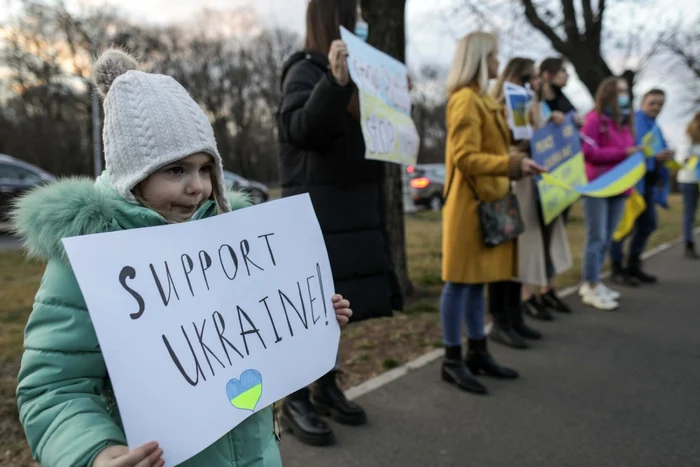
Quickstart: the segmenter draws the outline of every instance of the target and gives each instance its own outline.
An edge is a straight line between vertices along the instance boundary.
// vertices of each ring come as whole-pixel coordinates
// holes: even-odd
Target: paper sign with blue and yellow
[[[592,181],[587,180],[583,155],[578,132],[573,117],[570,113],[561,127],[551,123],[534,132],[531,142],[531,152],[533,160],[549,171],[538,178],[537,184],[545,222],[548,224],[582,195],[592,197],[609,197],[619,195],[639,182],[646,172],[644,155],[639,153],[629,157],[609,171]]]

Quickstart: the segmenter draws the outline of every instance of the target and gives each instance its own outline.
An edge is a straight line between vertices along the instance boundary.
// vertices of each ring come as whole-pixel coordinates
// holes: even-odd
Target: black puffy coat
[[[323,233],[334,277],[336,291],[350,300],[354,314],[352,321],[391,315],[393,310],[401,310],[403,306],[402,296],[392,264],[386,229],[386,201],[383,187],[384,163],[365,159],[365,147],[360,124],[347,110],[356,88],[351,84],[345,87],[338,85],[330,73],[328,59],[319,53],[300,52],[293,55],[285,64],[282,77],[283,98],[278,115],[280,150],[279,161],[283,197],[309,193]]]

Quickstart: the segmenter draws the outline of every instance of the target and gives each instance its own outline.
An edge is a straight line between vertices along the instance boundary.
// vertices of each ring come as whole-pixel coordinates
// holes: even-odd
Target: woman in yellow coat
[[[496,37],[486,32],[474,32],[461,39],[457,47],[447,82],[448,96],[447,121],[446,168],[448,175],[445,204],[443,212],[443,257],[442,276],[445,283],[440,304],[445,356],[442,368],[442,379],[464,390],[477,393],[486,393],[486,388],[472,375],[483,373],[490,376],[509,379],[518,377],[517,372],[499,366],[488,352],[484,332],[484,284],[510,280],[517,275],[516,244],[511,242],[494,247],[484,245],[477,209],[478,202],[474,190],[482,202],[496,201],[508,196],[511,181],[543,171],[531,159],[509,154],[509,129],[503,115],[503,109],[487,92],[488,80],[498,77],[498,45]],[[463,318],[466,322],[469,348],[465,361],[461,355],[461,329]]]

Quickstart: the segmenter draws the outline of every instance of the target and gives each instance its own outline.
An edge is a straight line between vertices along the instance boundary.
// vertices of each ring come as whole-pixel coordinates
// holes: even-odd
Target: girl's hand
[[[108,447],[100,452],[92,464],[92,467],[162,467],[165,462],[162,458],[163,450],[159,448],[157,443],[152,442],[130,451],[128,447],[120,445]]]
[[[334,40],[331,45],[328,57],[330,64],[332,74],[337,83],[341,86],[347,86],[350,80],[347,61],[348,53],[347,45],[341,40]]]
[[[332,298],[333,305],[336,313],[336,317],[338,322],[341,326],[347,324],[353,313],[350,307],[349,301],[343,298],[342,295],[336,294]]]
[[[562,125],[564,122],[566,117],[565,114],[559,111],[554,111],[549,119],[553,122],[558,126]]]
[[[523,158],[521,164],[521,168],[523,176],[528,176],[540,174],[546,172],[546,169],[542,167],[536,163],[531,159],[527,158]]]

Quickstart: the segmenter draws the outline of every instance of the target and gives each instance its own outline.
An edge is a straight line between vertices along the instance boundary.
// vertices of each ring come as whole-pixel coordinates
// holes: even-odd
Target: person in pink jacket
[[[597,90],[594,109],[587,116],[582,130],[583,140],[583,150],[586,171],[589,181],[593,181],[633,154],[641,150],[636,144],[632,129],[633,125],[629,90],[626,81],[615,77],[604,79]],[[584,197],[584,209],[586,234],[584,256],[583,283],[579,291],[584,304],[603,310],[613,310],[617,308],[620,294],[604,285],[600,280],[600,274],[615,230],[623,214],[625,199],[629,192],[607,198]]]

